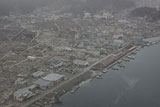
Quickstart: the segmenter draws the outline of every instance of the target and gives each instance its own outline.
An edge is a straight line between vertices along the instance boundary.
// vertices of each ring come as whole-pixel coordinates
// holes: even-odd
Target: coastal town
[[[12,13],[8,16],[0,16],[0,84],[0,103],[1,107],[45,107],[41,105],[47,105],[56,103],[60,103],[59,98],[66,93],[70,91],[75,92],[81,82],[91,78],[101,79],[102,74],[108,72],[108,69],[117,70],[121,67],[126,67],[120,62],[125,61],[133,60],[137,51],[145,46],[149,46],[158,43],[160,39],[158,38],[154,40],[147,40],[147,38],[158,37],[160,34],[160,21],[154,22],[145,21],[144,18],[130,18],[123,14],[129,14],[127,13],[114,13],[113,11],[105,10],[99,12],[95,14],[83,11],[83,16],[76,17],[71,13],[62,13],[52,10],[48,7],[44,7],[35,10],[31,13],[23,15],[16,13]]]

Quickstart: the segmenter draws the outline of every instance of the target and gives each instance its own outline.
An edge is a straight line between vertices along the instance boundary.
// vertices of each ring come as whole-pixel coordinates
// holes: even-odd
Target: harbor
[[[93,79],[95,78],[99,80],[103,80],[104,77],[102,76],[104,75],[110,71],[115,71],[119,72],[121,69],[125,69],[126,67],[127,66],[123,63],[129,63],[135,60],[135,55],[145,47],[142,48],[142,46],[136,46],[129,44],[120,50],[114,52],[114,53],[107,56],[103,58],[97,62],[86,68],[86,70],[80,74],[66,81],[58,86],[59,87],[54,88],[54,90],[50,90],[50,92],[43,97],[43,99],[40,98],[40,100],[38,99],[33,102],[32,103],[33,107],[35,105],[37,105],[37,101],[40,105],[47,105],[49,104],[54,105],[60,102],[61,102],[61,98],[70,92],[74,94],[75,93],[81,88],[79,85],[80,84],[85,81],[89,79]],[[57,98],[59,99],[57,100],[55,100],[55,96]],[[42,104],[42,100],[46,102]],[[51,101],[47,99],[52,99]],[[26,106],[28,105],[24,105],[24,107]],[[57,94],[55,94],[56,92]],[[58,94],[58,97],[57,96]]]
[[[120,59],[126,56],[134,51],[137,47],[129,44],[130,45],[125,46],[125,47],[118,51],[114,52],[114,54],[109,55],[105,57],[88,67],[82,73],[71,78],[59,85],[53,89],[51,89],[48,93],[47,92],[43,98],[35,99],[35,101],[30,102],[25,105],[23,103],[23,107],[25,107],[29,105],[27,104],[32,104],[33,107],[36,105],[37,105],[37,101],[38,103],[38,105],[47,105],[51,103],[53,105],[57,103],[59,103],[59,101],[61,98],[62,97],[69,92],[73,93],[77,93],[75,92],[80,89],[79,84],[91,78],[103,79],[103,75],[108,72],[108,70],[102,71],[107,68],[111,68],[110,69],[115,65],[116,65],[119,60]],[[55,99],[55,97],[59,99],[58,102]],[[98,66],[101,65],[101,64],[103,63],[103,65],[104,66]],[[52,99],[52,101],[51,101],[47,99]],[[105,63],[103,62],[107,62],[108,63]],[[63,101],[62,102],[63,104]]]
[[[95,92],[91,94],[91,100],[78,98],[83,101],[81,105],[75,102],[70,105],[67,104],[64,106],[71,107],[95,107],[112,107],[110,100],[116,93],[120,94],[115,101],[118,105],[120,97],[124,92],[119,92],[119,90],[126,90],[123,88],[127,85],[127,90],[135,87],[135,85],[139,79],[138,77],[134,78],[134,74],[141,64],[133,67],[133,71],[130,75],[131,77],[126,76],[131,70],[129,68],[131,64],[142,62],[140,60],[139,54],[149,48],[149,49],[156,48],[160,41],[160,9],[156,6],[150,7],[150,4],[159,4],[153,0],[96,0],[44,0],[34,0],[34,2],[31,0],[2,0],[2,8],[0,14],[0,84],[0,107],[50,107],[65,104],[65,97],[70,94],[74,96],[80,92],[85,88],[89,88],[90,92],[95,91]],[[90,85],[96,81],[100,86],[90,88]],[[109,105],[101,105],[103,100],[108,100],[104,101]],[[138,71],[142,72],[150,69],[141,69]],[[143,95],[145,95],[154,93],[152,91]],[[85,105],[91,103],[93,98],[93,105]],[[142,75],[141,79],[145,78],[146,75]],[[104,96],[104,98],[98,97],[99,95]],[[152,63],[144,67],[149,67]],[[152,66],[160,64],[158,62]],[[90,93],[86,91],[86,96]],[[152,107],[158,107],[160,106],[154,105]],[[105,96],[106,92],[110,95]],[[113,80],[110,76],[114,76]],[[99,88],[97,92],[94,90]],[[148,61],[153,62],[152,59]],[[140,76],[142,74],[137,72]],[[106,78],[110,73],[111,75]],[[149,70],[153,72],[155,70]],[[73,97],[69,97],[68,100]],[[125,97],[127,100],[128,96]],[[117,84],[117,79],[119,79]]]
[[[127,46],[123,48],[119,51],[115,52],[113,52],[117,54],[112,54],[105,57],[100,60],[87,68],[86,71],[77,76],[63,84],[55,90],[52,93],[57,92],[59,96],[59,99],[64,98],[62,97],[69,93],[70,92],[74,94],[75,93],[81,88],[79,84],[83,83],[83,82],[88,80],[89,79],[93,79],[95,78],[99,80],[103,80],[104,76],[102,75],[104,75],[110,71],[120,72],[121,69],[125,69],[126,67],[127,66],[123,63],[129,63],[137,59],[136,58],[137,53],[141,51],[144,47],[140,46],[136,46],[128,45]],[[48,96],[54,100],[52,100],[52,105],[54,105],[58,103],[55,101],[55,94],[51,94],[51,93],[48,95],[47,94],[45,98],[48,98]],[[33,103],[33,105],[35,104],[37,103]],[[107,63],[104,62],[108,61],[107,62]],[[39,100],[35,101],[38,102],[38,101]],[[151,42],[146,42],[149,43]],[[148,47],[147,45],[146,47]],[[48,104],[47,102],[46,104]]]
[[[149,107],[153,106],[157,107],[160,105],[156,99],[160,97],[158,95],[160,87],[160,86],[158,82],[159,80],[160,75],[159,70],[160,69],[158,63],[160,63],[160,62],[157,57],[159,57],[159,50],[160,44],[156,44],[149,47],[145,47],[140,49],[141,50],[136,50],[137,52],[134,56],[134,60],[130,58],[130,62],[123,61],[119,61],[126,67],[124,68],[119,66],[119,70],[113,70],[110,68],[106,68],[107,72],[101,76],[103,78],[101,79],[94,79],[84,87],[80,88],[78,91],[73,94],[69,93],[62,97],[62,101],[63,103],[59,105],[57,104],[52,107],[56,107],[87,107],[107,107],[105,106],[113,107],[117,107],[121,106],[126,107],[132,107],[136,103],[138,107]],[[119,62],[117,64],[113,66],[118,66]],[[149,93],[152,92],[152,94],[147,94],[145,93]],[[132,52],[128,54],[132,54]]]

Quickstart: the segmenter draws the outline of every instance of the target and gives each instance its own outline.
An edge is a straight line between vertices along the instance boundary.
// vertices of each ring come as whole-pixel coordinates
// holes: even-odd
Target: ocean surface
[[[80,88],[74,93],[69,93],[63,96],[62,99],[62,104],[58,104],[53,106],[54,107],[160,107],[160,44],[156,44],[149,47],[146,47],[140,50],[135,56],[135,60],[130,60],[130,62],[122,62],[125,67],[126,68],[121,68],[117,71],[111,70],[107,73],[103,75],[103,79],[93,79],[92,81],[82,84]]]

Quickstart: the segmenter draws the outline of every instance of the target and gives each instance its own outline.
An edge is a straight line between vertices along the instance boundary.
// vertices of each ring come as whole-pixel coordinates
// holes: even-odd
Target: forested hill
[[[9,14],[10,11],[20,11],[24,13],[28,13],[33,11],[35,9],[44,6],[48,5],[57,7],[61,8],[62,7],[66,6],[70,6],[69,10],[67,11],[76,12],[80,12],[84,10],[90,11],[91,12],[96,11],[107,8],[115,9],[119,10],[118,9],[128,8],[134,6],[134,0],[0,0],[0,15],[5,15]]]
[[[130,16],[133,17],[142,17],[148,20],[149,21],[156,21],[160,20],[160,8],[156,9],[158,8],[150,7],[148,7],[144,6],[146,7],[141,7],[137,8],[132,11],[131,10]]]

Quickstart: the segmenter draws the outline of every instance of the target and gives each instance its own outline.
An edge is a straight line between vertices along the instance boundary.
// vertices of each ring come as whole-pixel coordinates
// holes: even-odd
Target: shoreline
[[[94,77],[95,79],[95,77],[98,73],[102,73],[104,71],[102,70],[99,71],[93,75],[93,71],[92,73],[89,69],[88,73],[90,73],[88,76],[88,78],[86,75],[85,73],[81,76],[86,76],[87,78],[85,79],[83,77],[83,80],[80,76],[79,78],[81,78],[81,79],[78,84],[72,86],[72,88],[71,86],[69,90],[60,96],[60,98],[69,93],[73,90],[74,90],[73,94],[74,93],[79,89],[76,88],[80,88],[80,85],[81,83],[90,79],[92,80]],[[106,66],[106,67],[102,69],[107,69],[105,68],[109,69],[115,65],[116,65],[118,61],[122,58],[127,56],[137,49],[141,47],[132,46],[132,47],[127,50],[123,53],[118,55],[119,56],[115,57],[117,58],[112,61],[107,65]],[[55,102],[53,103],[51,104],[53,105],[57,103]]]
[[[146,60],[148,64],[151,64],[148,59],[148,56],[145,55],[149,54],[147,55],[150,55],[150,52],[155,54],[156,55],[157,55],[157,52],[154,52],[155,48],[157,48],[160,44],[159,42],[158,44],[154,44],[150,46],[145,46],[145,48],[141,47],[140,50],[136,49],[137,53],[136,58],[135,56],[135,61],[128,63],[127,61],[123,63],[127,67],[124,69],[125,68],[120,69],[120,73],[119,71],[115,71],[112,74],[113,70],[109,70],[109,75],[107,74],[105,74],[104,78],[103,76],[104,80],[100,80],[100,81],[97,79],[94,81],[90,83],[89,88],[88,86],[82,89],[78,90],[78,91],[75,95],[71,95],[71,93],[69,93],[69,95],[64,96],[62,100],[65,103],[61,105],[54,105],[57,107],[65,106],[68,107],[68,105],[73,105],[77,106],[82,103],[77,102],[80,100],[84,101],[83,99],[86,98],[90,98],[89,95],[90,96],[96,92],[99,92],[99,88],[97,87],[103,87],[104,83],[106,86],[107,87],[103,88],[103,91],[97,95],[96,93],[93,98],[97,96],[99,97],[97,98],[109,99],[108,103],[103,101],[99,101],[101,102],[97,104],[100,105],[102,104],[105,105],[109,103],[110,105],[110,100],[112,101],[112,100],[116,101],[118,100],[113,100],[117,98],[118,97],[114,97],[114,99],[110,99],[110,97],[107,95],[110,95],[110,92],[112,96],[114,92],[115,93],[115,89],[114,91],[110,90],[113,88],[110,88],[107,90],[109,85],[109,87],[111,86],[111,83],[115,83],[113,87],[121,87],[119,88],[120,90],[122,86],[125,89],[129,89],[128,88],[128,86],[125,87],[123,85],[119,86],[119,80],[122,79],[121,81],[123,81],[123,84],[126,84],[127,81],[132,80],[133,77],[134,78],[136,79],[133,79],[136,82],[133,86],[133,84],[130,86],[129,84],[129,87],[131,87],[132,87],[134,91],[135,89],[133,88],[139,79],[141,79],[141,77],[143,77],[143,75],[142,74],[140,78],[138,74],[135,75],[135,73],[136,73],[140,74],[139,69],[143,71],[143,74],[147,74],[146,73],[144,70],[140,69],[145,67],[145,64],[141,65],[140,66],[141,62],[146,62]],[[86,105],[90,106],[96,104],[98,103],[90,104],[90,102],[91,100],[88,101],[86,101],[87,102],[83,105]],[[124,79],[122,75],[123,75],[130,78],[124,81],[123,80]],[[118,94],[122,91],[116,90],[117,91],[116,95],[120,95]],[[140,87],[142,92],[143,92],[143,87],[139,86]],[[124,105],[123,101],[122,99],[121,105]],[[103,97],[103,93],[108,93],[104,96]],[[139,68],[135,70],[134,67],[135,67]],[[126,97],[127,96],[123,96],[124,100]],[[132,98],[131,96],[129,101],[133,99]],[[155,72],[155,75],[157,75],[157,72]],[[107,82],[108,80],[113,80],[108,82]],[[137,64],[137,60],[138,62],[140,64]],[[152,74],[150,71],[150,70],[147,71],[151,73]],[[139,60],[139,59],[141,59],[140,63]],[[82,94],[80,97],[79,94]],[[133,94],[134,96],[134,92],[133,90]],[[128,101],[128,105],[130,104]],[[98,84],[103,83],[100,85]],[[156,58],[158,56],[154,57]],[[111,76],[112,78],[112,79],[110,78]],[[92,100],[93,102],[94,100],[94,99]],[[144,59],[146,59],[147,57],[147,60]],[[150,81],[146,82],[147,83]],[[136,100],[136,95],[135,98]],[[71,101],[73,100],[74,102]],[[134,101],[133,104],[134,106]],[[146,53],[147,50],[147,54]],[[151,57],[150,59],[152,59]],[[151,60],[153,61],[155,60]],[[87,96],[86,95],[87,92]],[[115,104],[114,102],[113,104]],[[54,107],[53,105],[52,107]],[[129,64],[126,64],[127,63]],[[150,77],[150,74],[149,75]],[[131,76],[132,75],[134,76]],[[98,81],[100,82],[97,82]],[[113,81],[115,82],[112,82]],[[137,87],[136,88],[137,90]],[[88,105],[87,103],[88,102]],[[120,106],[120,103],[119,104]]]
[[[27,104],[23,104],[19,107],[27,107],[38,102],[41,103],[42,103],[43,99],[47,98],[48,99],[53,99],[50,101],[46,101],[47,104],[54,105],[56,103],[54,97],[56,96],[55,92],[58,93],[58,98],[60,98],[71,91],[75,88],[76,90],[74,91],[76,91],[80,83],[82,83],[82,82],[87,80],[90,79],[94,78],[93,72],[91,71],[94,67],[98,67],[96,66],[100,64],[104,61],[107,61],[106,65],[101,68],[100,72],[96,72],[96,75],[101,72],[106,68],[110,68],[116,64],[118,60],[126,56],[131,53],[138,48],[136,47],[138,46],[130,45],[130,44],[128,45],[117,52],[116,52],[101,59],[95,63],[86,68],[83,72],[73,77],[73,78],[63,82],[58,86],[54,87],[56,88],[50,89],[49,89],[50,91],[42,96],[34,99],[35,100],[32,100],[25,103]],[[114,57],[113,58],[112,60],[109,60],[110,56]]]

